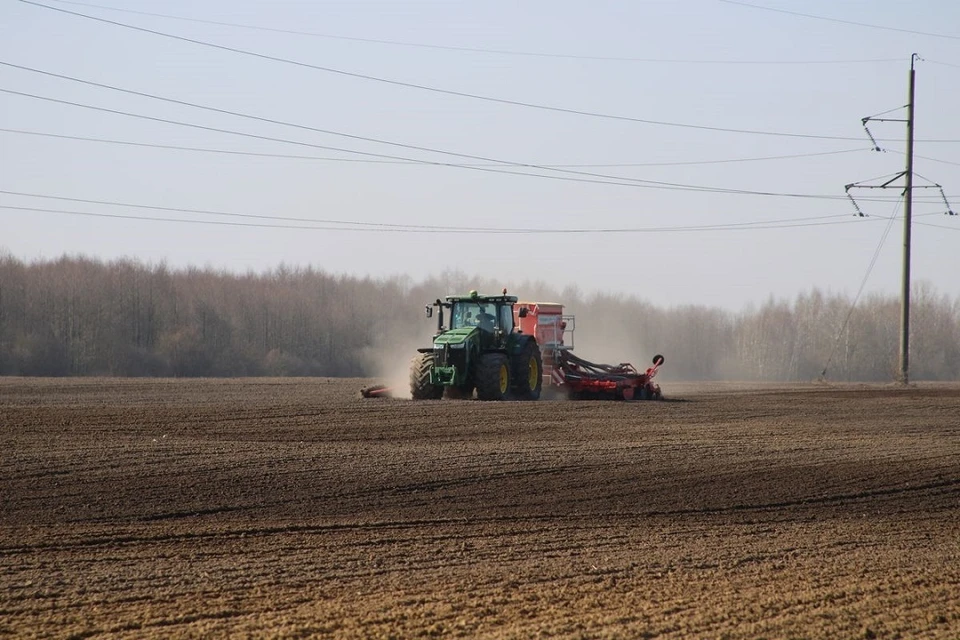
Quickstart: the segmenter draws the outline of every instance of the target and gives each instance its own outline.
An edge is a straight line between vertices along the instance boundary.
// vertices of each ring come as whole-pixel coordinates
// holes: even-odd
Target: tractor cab
[[[450,310],[450,329],[458,329],[470,327],[477,327],[480,331],[480,339],[483,346],[490,348],[502,345],[505,341],[507,335],[513,332],[513,301],[492,300],[488,298],[478,299],[452,299]]]
[[[509,336],[515,329],[513,307],[517,300],[515,296],[493,296],[481,295],[472,290],[467,296],[447,296],[442,303],[439,299],[432,305],[426,307],[428,317],[432,316],[433,307],[437,307],[440,311],[438,319],[437,336],[449,331],[463,334],[474,328],[479,329],[479,338],[482,349],[505,349]],[[444,325],[444,309],[449,312],[449,326]]]

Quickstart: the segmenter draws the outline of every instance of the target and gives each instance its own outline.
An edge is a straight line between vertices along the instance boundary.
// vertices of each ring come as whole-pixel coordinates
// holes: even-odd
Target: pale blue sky
[[[838,199],[711,193],[538,178],[441,166],[297,159],[170,150],[0,132],[0,191],[244,214],[389,224],[541,229],[660,229],[648,233],[478,234],[365,232],[218,226],[82,216],[0,208],[0,247],[27,259],[71,253],[240,270],[311,264],[336,273],[423,278],[449,267],[515,281],[530,279],[640,296],[662,305],[695,303],[736,308],[774,296],[791,297],[812,287],[855,294],[895,208],[896,190],[858,192],[871,218],[854,219],[843,185],[903,170],[903,124],[872,124],[888,153],[872,153],[859,119],[906,104],[910,54],[918,52],[916,173],[942,184],[954,208],[960,209],[960,119],[955,116],[960,74],[960,3],[941,1],[788,2],[756,0],[756,5],[949,37],[876,29],[709,0],[630,2],[377,2],[155,1],[101,0],[106,7],[339,36],[455,47],[561,54],[575,57],[506,55],[252,30],[55,2],[51,6],[207,42],[358,74],[501,99],[680,124],[851,138],[844,140],[732,133],[599,118],[454,96],[292,65],[131,30],[11,0],[0,1],[0,61],[128,89],[305,126],[486,158],[538,165],[645,164],[567,169],[626,178],[738,190],[830,196]],[[362,156],[177,126],[0,93],[0,128],[59,135],[247,152],[358,159]],[[194,124],[339,148],[448,163],[477,162],[182,107],[0,65],[0,88]],[[913,274],[951,296],[960,296],[960,217],[946,218],[936,191],[917,192]],[[263,223],[272,221],[109,206],[0,194],[0,205],[137,216]],[[884,244],[867,290],[898,294],[903,225],[898,222]],[[606,178],[504,166],[496,169],[610,181]],[[752,162],[651,165],[798,155]],[[747,222],[780,228],[732,229]],[[722,230],[676,229],[727,224]]]

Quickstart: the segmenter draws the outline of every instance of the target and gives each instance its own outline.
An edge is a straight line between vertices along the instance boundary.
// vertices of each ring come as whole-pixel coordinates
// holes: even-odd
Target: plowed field
[[[0,637],[338,637],[909,638],[960,638],[960,385],[878,386],[697,386],[662,383],[670,402],[648,403],[361,400],[361,380],[50,380],[0,379]]]

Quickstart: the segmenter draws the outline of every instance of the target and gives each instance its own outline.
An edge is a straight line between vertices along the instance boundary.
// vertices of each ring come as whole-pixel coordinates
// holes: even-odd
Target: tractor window
[[[512,306],[505,304],[500,306],[500,328],[506,333],[512,333],[514,326],[514,320]]]
[[[463,301],[458,301],[453,303],[451,311],[451,329],[455,329],[465,327],[473,327],[477,326],[484,330],[493,332],[496,326],[495,306],[490,303],[482,303]]]

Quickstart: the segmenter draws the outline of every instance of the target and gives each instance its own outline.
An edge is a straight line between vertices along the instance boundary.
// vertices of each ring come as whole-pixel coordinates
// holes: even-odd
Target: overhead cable
[[[503,168],[481,167],[441,161],[420,159],[373,152],[368,152],[263,135],[191,123],[130,112],[12,90],[0,87],[0,92],[60,104],[167,124],[267,141],[289,144],[312,148],[360,155],[367,157],[409,161],[420,164],[457,168],[501,174],[525,176],[564,181],[634,187],[641,187],[699,191],[704,190],[699,188],[679,189],[675,187],[646,185],[628,182],[582,178],[562,175],[548,175],[519,171],[510,171]]]
[[[938,65],[940,65],[960,69],[960,64],[950,63],[925,58],[924,61]]]
[[[713,191],[717,188],[647,180],[624,176],[619,176],[561,168],[554,166],[519,162],[398,142],[310,126],[209,106],[88,80],[6,62],[0,60],[0,65],[109,90],[203,110],[308,131],[413,150],[515,167],[544,170],[589,177],[674,187],[691,188]]]
[[[0,189],[0,194],[21,197],[58,200],[78,203],[155,210],[182,213],[194,213],[204,215],[271,220],[289,222],[303,222],[332,225],[353,225],[367,227],[457,231],[512,233],[537,233],[543,229],[537,228],[469,227],[450,225],[432,225],[388,223],[278,216],[258,214],[246,214],[216,210],[175,207],[107,200],[88,199],[48,194],[42,194]],[[696,225],[696,229],[707,228],[746,227],[756,225],[766,225],[841,219],[848,217],[844,215],[828,215],[785,219],[772,221],[768,220],[710,225]],[[619,227],[612,229],[578,228],[553,230],[549,233],[580,233],[613,232],[624,229]],[[664,227],[672,230],[679,227]]]
[[[258,152],[200,147],[193,147],[80,136],[16,129],[0,128],[0,133],[7,133],[100,143],[171,150],[286,159],[339,162],[425,166],[419,162],[404,160],[383,160],[326,156],[312,156]],[[599,163],[537,163],[537,165],[549,168],[614,168],[687,166],[772,161],[828,156],[863,152],[869,150],[862,147],[849,149],[797,154],[685,161]],[[462,166],[474,166],[495,167],[504,165],[495,163],[462,163]]]
[[[17,0],[22,3],[136,31],[275,62],[283,63],[333,74],[441,94],[495,103],[581,116],[662,126],[728,133],[809,139],[859,141],[858,137],[807,134],[710,126],[639,118],[528,102],[436,87],[339,69],[228,46],[160,31],[52,6],[31,0]]]
[[[956,232],[960,231],[960,227],[952,227],[930,223],[922,222],[916,222],[913,224],[929,227],[953,231]]]
[[[57,3],[173,20],[283,34],[404,47],[510,56],[601,61],[687,64],[780,65],[854,64],[867,63],[881,63],[898,62],[899,58],[830,60],[731,60],[709,59],[680,59],[572,54],[444,45],[361,37],[264,26],[198,18],[137,10],[69,0],[51,0]]]
[[[898,32],[940,38],[956,40],[960,40],[960,36],[899,28],[834,18],[770,7],[758,5],[737,0],[718,0],[727,4],[736,5],[751,8],[807,18],[874,29]]]
[[[0,65],[38,74],[127,94],[198,109],[297,129],[412,150],[445,155],[472,160],[476,160],[504,165],[555,171],[608,179],[646,183],[668,184],[628,177],[567,170],[551,166],[511,161],[387,140],[305,125],[186,101],[116,86],[3,61],[0,61]]]
[[[240,222],[175,218],[99,213],[48,208],[6,205],[0,205],[0,209],[39,213],[47,213],[102,218],[190,224],[201,224],[221,226],[351,232],[450,234],[498,234],[543,235],[570,234],[575,235],[594,234],[650,233],[759,230],[825,226],[856,222],[848,216],[840,216],[835,220],[816,222],[779,223],[775,221],[750,223],[737,223],[713,225],[633,228],[561,229],[488,229],[409,227],[374,227],[318,225]]]
[[[956,166],[960,166],[960,162],[950,161],[932,157],[918,154],[914,154],[914,158],[919,158],[933,162]],[[890,150],[894,153],[901,155],[905,155],[905,153],[901,151],[897,150]]]
[[[145,120],[215,132],[327,150],[395,160],[406,160],[424,164],[460,168],[471,170],[565,181],[668,190],[774,197],[835,200],[846,198],[841,196],[749,190],[703,186],[641,179],[553,168],[525,163],[517,163],[501,160],[496,161],[512,167],[539,169],[572,174],[600,176],[607,179],[580,177],[572,175],[552,175],[511,170],[413,158],[315,144],[306,142],[231,130],[139,114],[24,92],[0,88],[0,92],[25,97]],[[466,156],[478,159],[494,160],[477,156]]]
[[[734,229],[818,226],[825,221],[839,222],[849,217],[845,215],[812,216],[774,220],[762,220],[743,222],[733,222],[703,225],[658,227],[570,228],[548,229],[541,228],[487,227],[390,223],[350,220],[326,219],[242,213],[229,211],[156,205],[111,200],[84,198],[42,193],[34,193],[11,190],[0,190],[0,194],[20,198],[31,198],[116,207],[151,210],[172,213],[185,213],[221,217],[287,222],[308,223],[312,225],[328,225],[305,227],[329,230],[346,230],[354,227],[358,230],[445,232],[527,234],[577,234],[698,230],[730,230]],[[62,210],[31,207],[10,207],[19,210],[69,213]],[[917,214],[921,217],[940,214],[938,213]],[[88,212],[76,212],[79,216]]]

